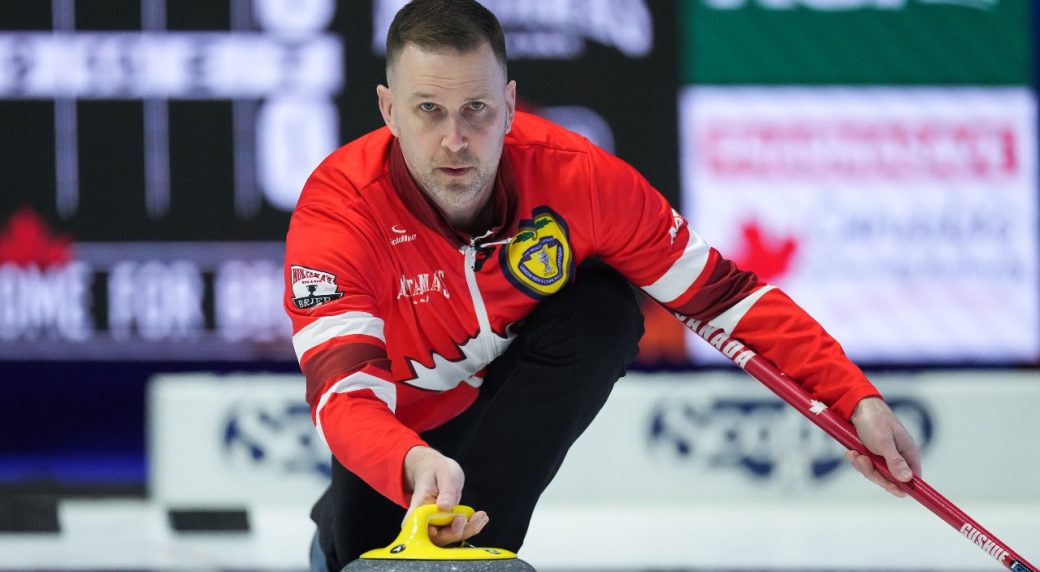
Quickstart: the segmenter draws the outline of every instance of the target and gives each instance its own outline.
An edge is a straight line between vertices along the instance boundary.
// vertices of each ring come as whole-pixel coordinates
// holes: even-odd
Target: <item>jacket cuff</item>
[[[835,412],[847,421],[851,421],[851,416],[857,404],[863,399],[869,397],[882,397],[879,391],[870,383],[855,386],[848,391],[831,406]]]

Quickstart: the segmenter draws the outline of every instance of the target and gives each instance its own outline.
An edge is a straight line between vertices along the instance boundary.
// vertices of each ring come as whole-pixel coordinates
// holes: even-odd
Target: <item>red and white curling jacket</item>
[[[493,195],[494,227],[483,237],[469,237],[454,231],[411,178],[396,140],[385,127],[341,147],[320,165],[307,182],[291,220],[287,238],[285,307],[293,321],[293,344],[307,383],[306,395],[316,427],[340,463],[390,499],[406,507],[410,499],[402,480],[403,458],[411,447],[425,444],[418,434],[443,424],[470,406],[479,392],[485,367],[504,352],[515,335],[510,328],[575,277],[575,268],[590,255],[600,258],[691,326],[738,339],[775,364],[847,419],[858,400],[879,394],[824,329],[778,289],[739,269],[689,229],[685,221],[635,169],[571,132],[532,115],[518,112],[506,141]]]

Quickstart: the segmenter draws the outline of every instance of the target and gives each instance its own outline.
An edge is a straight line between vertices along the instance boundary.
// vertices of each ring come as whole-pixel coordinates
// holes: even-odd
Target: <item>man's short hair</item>
[[[499,22],[492,12],[474,0],[413,0],[396,14],[389,28],[386,43],[387,71],[404,48],[410,44],[426,50],[452,49],[462,53],[477,49],[487,41],[505,71],[507,66],[504,34]]]

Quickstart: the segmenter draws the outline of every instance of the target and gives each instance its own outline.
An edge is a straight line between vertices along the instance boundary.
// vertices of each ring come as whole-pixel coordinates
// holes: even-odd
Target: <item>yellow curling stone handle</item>
[[[472,517],[475,511],[470,506],[458,505],[449,512],[442,511],[434,504],[419,506],[403,524],[401,532],[392,544],[385,548],[371,550],[361,555],[361,559],[428,560],[487,560],[514,559],[518,556],[509,550],[468,546],[449,548],[443,548],[436,545],[429,538],[428,525],[445,526],[450,524],[456,516]]]

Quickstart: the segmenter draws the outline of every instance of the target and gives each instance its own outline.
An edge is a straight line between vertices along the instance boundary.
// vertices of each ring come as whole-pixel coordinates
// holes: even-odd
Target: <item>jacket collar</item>
[[[451,226],[444,213],[426,194],[414,179],[407,167],[398,139],[393,137],[389,161],[391,182],[397,194],[407,209],[424,224],[459,246],[471,243],[474,238],[469,233],[457,230]],[[482,243],[501,240],[515,231],[518,196],[517,183],[508,156],[503,150],[490,201],[486,208],[492,208],[492,224],[489,234],[478,237]]]

